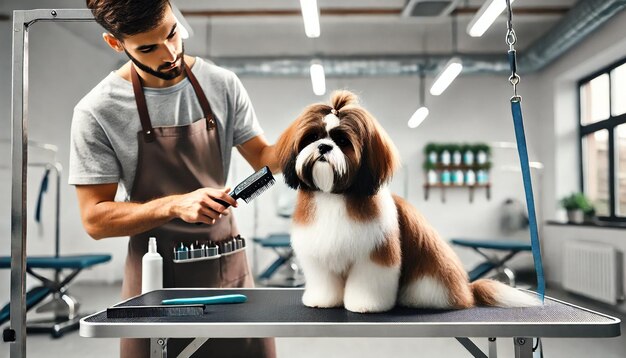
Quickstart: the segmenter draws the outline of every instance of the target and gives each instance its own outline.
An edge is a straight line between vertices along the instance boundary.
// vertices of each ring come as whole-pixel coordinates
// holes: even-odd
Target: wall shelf
[[[424,162],[422,166],[425,175],[424,188],[424,199],[428,200],[431,188],[440,189],[442,202],[446,203],[446,191],[450,188],[464,188],[468,190],[470,203],[474,202],[474,191],[481,188],[485,189],[487,199],[490,200],[491,194],[490,170],[492,166],[490,155],[491,149],[488,144],[482,143],[469,144],[465,143],[427,143],[424,147]]]
[[[452,184],[446,185],[439,183],[435,184],[424,184],[424,199],[428,200],[431,188],[441,189],[441,199],[444,204],[446,201],[446,189],[458,189],[465,188],[469,189],[469,202],[472,203],[474,198],[474,193],[475,189],[479,189],[484,188],[486,193],[487,200],[491,200],[491,183],[480,184],[468,185],[467,184],[457,185]]]

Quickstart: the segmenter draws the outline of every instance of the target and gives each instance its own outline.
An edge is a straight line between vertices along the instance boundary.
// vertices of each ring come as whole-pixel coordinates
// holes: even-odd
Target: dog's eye
[[[338,137],[333,138],[334,142],[340,147],[345,147],[350,145],[350,143],[345,137],[341,136],[336,136]]]
[[[319,139],[319,135],[316,133],[311,133],[306,136],[305,137],[303,141],[305,144],[309,144]]]

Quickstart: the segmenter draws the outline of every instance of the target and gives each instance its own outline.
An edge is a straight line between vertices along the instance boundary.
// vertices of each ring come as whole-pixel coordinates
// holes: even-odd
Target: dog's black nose
[[[332,150],[334,148],[330,145],[326,144],[319,144],[318,147],[319,153],[322,155]]]

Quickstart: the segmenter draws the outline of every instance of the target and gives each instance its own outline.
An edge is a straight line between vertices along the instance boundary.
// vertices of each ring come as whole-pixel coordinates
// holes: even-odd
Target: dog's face
[[[277,144],[278,153],[286,183],[291,187],[297,189],[363,196],[375,194],[383,183],[389,180],[397,166],[398,161],[395,148],[384,131],[373,117],[364,109],[353,104],[339,101],[337,97],[341,95],[355,97],[348,92],[341,92],[333,96],[333,103],[345,103],[337,110],[330,106],[320,104],[309,106],[281,136]]]

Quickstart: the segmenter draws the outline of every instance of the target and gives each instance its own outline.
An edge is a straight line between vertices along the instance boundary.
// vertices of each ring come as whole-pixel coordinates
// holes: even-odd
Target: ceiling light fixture
[[[434,96],[438,96],[442,94],[462,71],[463,68],[462,61],[459,57],[452,57],[444,67],[443,71],[439,73],[430,89],[430,94]],[[457,29],[456,14],[452,19],[452,27],[451,31],[452,37],[452,45],[453,53],[457,54]]]
[[[436,78],[433,84],[430,89],[430,94],[434,96],[438,96],[442,94],[445,90],[454,80],[462,71],[463,67],[461,60],[457,57],[454,57],[449,60],[444,69]]]
[[[429,114],[429,111],[427,107],[423,106],[416,110],[409,120],[408,123],[409,128],[415,128],[419,126],[426,118]]]
[[[317,0],[300,0],[302,15],[303,18],[306,36],[310,38],[316,38],[320,36],[319,10],[317,4]]]
[[[473,37],[481,37],[494,22],[497,18],[506,8],[506,0],[487,0],[481,7],[477,13],[467,26],[467,33]],[[509,0],[512,4],[514,0]]]
[[[409,120],[407,124],[408,124],[409,128],[416,128],[426,119],[429,114],[429,110],[425,105],[425,84],[423,70],[420,73],[420,94],[419,92],[420,100],[420,106],[414,113]]]
[[[322,64],[318,61],[313,61],[310,67],[311,80],[313,91],[315,95],[320,96],[324,95],[326,91],[324,66],[323,68]]]

